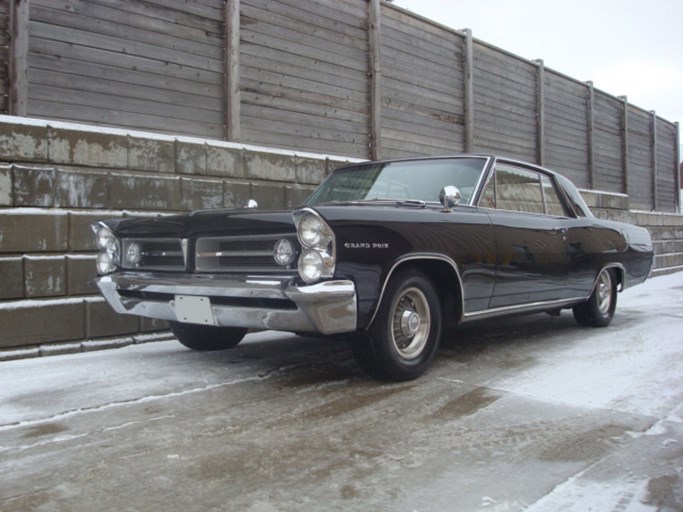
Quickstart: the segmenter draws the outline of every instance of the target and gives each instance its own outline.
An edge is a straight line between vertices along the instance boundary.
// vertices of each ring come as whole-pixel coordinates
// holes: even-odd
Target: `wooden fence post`
[[[533,61],[537,66],[537,87],[536,91],[537,95],[537,162],[541,166],[545,165],[545,105],[544,62],[541,58]]]
[[[225,42],[224,62],[225,116],[225,140],[238,141],[241,137],[240,123],[241,113],[240,77],[239,70],[240,48],[240,0],[225,0],[225,32],[224,36]]]
[[[656,113],[654,110],[650,112],[652,116],[651,141],[651,148],[652,152],[651,156],[652,178],[652,208],[655,212],[657,209],[658,196],[657,189],[657,168],[658,164],[657,153],[657,118]]]
[[[381,115],[381,51],[381,7],[380,0],[369,0],[368,11],[369,22],[368,27],[369,58],[370,70],[370,155],[371,159],[376,160],[381,158],[382,151],[381,144],[381,128],[382,124]]]
[[[595,152],[594,133],[594,85],[592,81],[587,81],[588,91],[587,111],[588,149],[588,177],[589,189],[594,189],[595,183],[595,157],[594,150]]]
[[[628,99],[626,95],[617,97],[623,102],[622,131],[622,149],[623,171],[623,188],[622,192],[627,195],[629,194],[629,157],[628,134],[629,130],[628,123]]]
[[[465,125],[465,152],[470,153],[474,151],[474,87],[473,82],[474,68],[473,45],[472,29],[467,28],[462,31],[465,35],[464,41],[465,45],[463,69],[464,75],[464,103]]]
[[[10,23],[9,88],[9,114],[22,117],[27,115],[28,85],[27,80],[29,33],[28,27],[29,21],[29,0],[10,0]]]
[[[678,213],[683,213],[681,210],[680,198],[681,190],[681,176],[680,163],[681,159],[680,148],[680,125],[678,121],[674,122],[675,130],[674,150],[675,156],[674,162],[675,189],[675,211]]]

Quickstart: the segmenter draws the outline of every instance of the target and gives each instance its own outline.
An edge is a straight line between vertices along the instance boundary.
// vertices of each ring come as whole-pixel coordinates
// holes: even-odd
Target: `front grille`
[[[274,247],[277,241],[286,237],[298,253],[299,244],[294,234],[284,235],[260,235],[236,237],[207,237],[199,238],[196,244],[195,267],[198,272],[248,272],[281,273],[293,273],[296,268],[296,257],[289,266],[281,266],[276,263],[273,257]]]
[[[124,239],[122,245],[122,259],[123,267],[127,269],[182,271],[185,267],[181,239]],[[135,263],[128,260],[128,253],[134,246],[138,247],[134,250],[139,253],[139,262]]]

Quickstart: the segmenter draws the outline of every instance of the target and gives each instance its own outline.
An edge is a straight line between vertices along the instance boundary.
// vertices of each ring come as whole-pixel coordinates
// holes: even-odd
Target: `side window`
[[[544,174],[534,171],[506,165],[498,165],[494,172],[488,181],[480,197],[479,207],[495,208],[503,210],[542,214],[564,217],[569,216],[565,205],[562,201],[559,194],[550,177]]]
[[[543,214],[545,211],[542,191],[540,177],[539,173],[510,166],[499,165],[496,170],[496,201],[498,209],[504,210]]]
[[[545,175],[541,175],[541,179],[546,209],[546,213],[549,215],[567,217],[567,211],[559,196],[557,191],[549,177]]]

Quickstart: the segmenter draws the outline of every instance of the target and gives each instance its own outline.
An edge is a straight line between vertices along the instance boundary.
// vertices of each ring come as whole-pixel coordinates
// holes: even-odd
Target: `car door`
[[[494,291],[488,308],[501,308],[541,302],[549,302],[565,298],[569,263],[568,247],[566,236],[569,219],[551,176],[532,168],[527,168],[510,163],[497,162],[480,198],[479,206],[487,209],[493,229],[496,246],[496,273]]]

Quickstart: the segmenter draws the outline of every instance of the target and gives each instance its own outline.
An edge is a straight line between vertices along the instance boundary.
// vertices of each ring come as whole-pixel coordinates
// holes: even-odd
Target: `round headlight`
[[[96,262],[97,272],[102,275],[103,274],[107,274],[116,271],[116,266],[113,253],[107,252],[100,252],[97,257]]]
[[[128,244],[125,253],[125,260],[127,264],[133,266],[137,266],[140,262],[142,258],[141,246],[137,242],[132,242]]]
[[[116,243],[116,239],[112,230],[106,226],[102,225],[97,228],[96,235],[96,242],[97,246],[100,250],[107,251],[112,251],[114,248]]]
[[[303,279],[309,282],[315,281],[321,277],[324,263],[321,254],[315,250],[306,250],[301,256],[299,260],[299,273]]]
[[[275,244],[273,250],[273,258],[277,264],[283,266],[287,266],[292,263],[294,258],[295,254],[294,248],[289,240],[285,239],[279,239]]]
[[[299,225],[299,234],[302,244],[308,247],[314,247],[320,242],[324,230],[324,226],[321,220],[317,216],[309,214],[303,217]]]

